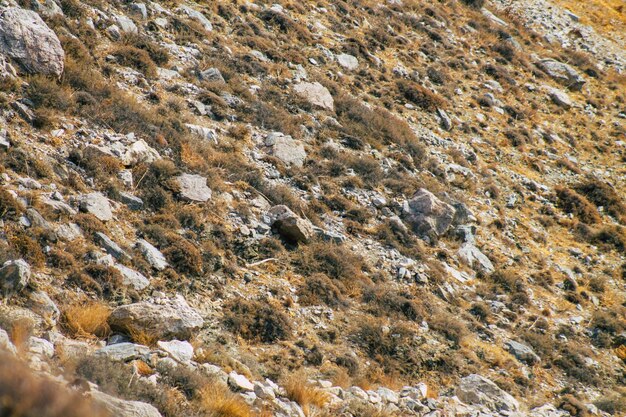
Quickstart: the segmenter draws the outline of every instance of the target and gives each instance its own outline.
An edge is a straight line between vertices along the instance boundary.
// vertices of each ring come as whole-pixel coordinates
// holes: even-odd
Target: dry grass
[[[323,409],[329,400],[329,395],[321,389],[310,384],[304,374],[300,373],[301,374],[295,374],[287,378],[284,383],[283,386],[289,399],[298,403],[302,408],[306,416],[313,415],[314,411]]]
[[[9,331],[9,336],[12,342],[20,353],[26,352],[28,349],[29,340],[33,333],[34,328],[35,324],[32,320],[26,317],[21,317],[11,323]]]
[[[101,338],[105,337],[110,333],[110,329],[107,323],[111,310],[109,306],[102,302],[93,302],[85,304],[77,304],[71,305],[63,311],[63,321],[66,329],[71,333],[73,337],[90,338],[96,337]]]
[[[242,397],[231,392],[226,386],[219,384],[212,384],[207,386],[200,391],[199,399],[200,407],[207,413],[206,417],[252,417],[253,415],[251,408],[247,404]]]
[[[128,332],[133,342],[139,344],[152,347],[156,346],[159,339],[159,336],[156,334],[148,332],[150,331],[145,331],[140,329],[128,328]]]

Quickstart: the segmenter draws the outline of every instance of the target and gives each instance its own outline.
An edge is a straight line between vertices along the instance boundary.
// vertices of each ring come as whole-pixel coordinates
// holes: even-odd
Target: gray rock
[[[419,189],[412,199],[406,202],[403,208],[403,214],[406,220],[412,225],[415,232],[424,236],[441,236],[446,232],[452,223],[455,216],[455,208],[448,204],[441,201],[433,194],[425,189]]]
[[[140,291],[144,289],[150,285],[150,281],[142,274],[124,265],[120,264],[117,264],[113,267],[120,272],[123,278],[122,283],[126,286],[131,287],[138,291]]]
[[[36,119],[34,112],[25,104],[20,101],[15,101],[11,103],[11,106],[23,120],[32,125]]]
[[[189,363],[193,359],[194,353],[194,348],[190,343],[186,341],[173,340],[171,341],[161,341],[157,342],[157,346],[161,349],[166,352],[175,360],[181,363]]]
[[[271,385],[262,383],[256,382],[254,384],[254,392],[258,398],[263,399],[271,400],[277,397],[275,391]]]
[[[45,230],[52,230],[51,226],[41,215],[38,211],[33,208],[27,208],[26,214],[30,222],[33,227],[41,228]]]
[[[142,199],[134,195],[127,192],[122,191],[118,194],[120,202],[124,203],[129,209],[138,211],[143,209],[144,204]]]
[[[112,240],[108,236],[101,232],[96,232],[94,236],[94,240],[102,246],[105,250],[108,253],[120,261],[129,260],[130,256],[118,245]]]
[[[359,65],[358,59],[352,55],[351,55],[343,53],[336,56],[337,61],[341,67],[342,67],[347,70],[353,71],[357,69],[358,69]]]
[[[31,276],[31,270],[29,265],[24,259],[19,259],[15,260],[10,260],[4,263],[0,270],[0,289],[5,296],[9,296],[21,291],[25,288],[29,281]]]
[[[168,265],[164,255],[155,247],[145,240],[140,238],[136,243],[136,247],[144,256],[147,262],[155,269],[159,271],[164,270]]]
[[[238,374],[234,370],[228,376],[228,385],[232,387],[235,391],[254,391],[254,385],[243,375]]]
[[[501,389],[494,383],[490,380],[477,374],[472,374],[462,378],[455,392],[459,399],[464,402],[471,405],[482,405],[493,411],[506,411],[511,412],[519,410],[519,404],[517,400]]]
[[[33,11],[13,7],[0,9],[0,54],[7,56],[15,61],[28,73],[33,74],[38,73],[42,74],[59,76],[63,73],[65,55],[58,37],[45,23],[38,14]]]
[[[56,325],[58,319],[60,315],[60,311],[57,306],[48,295],[48,294],[42,291],[34,291],[29,296],[28,305],[31,310],[42,317],[45,321],[47,323],[52,326]]]
[[[191,133],[202,139],[210,142],[217,143],[217,132],[213,129],[206,127],[198,125],[192,124],[185,124]]]
[[[18,354],[17,353],[17,350],[14,344],[12,343],[10,338],[8,334],[4,329],[0,329],[0,349],[4,352],[8,352],[14,355]]]
[[[63,224],[57,227],[56,232],[57,236],[61,239],[67,241],[72,241],[82,236],[82,233],[78,225],[74,223],[69,223]]]
[[[302,143],[293,139],[291,136],[283,134],[279,132],[274,132],[267,135],[264,143],[268,150],[268,154],[269,154],[277,158],[287,165],[293,165],[298,167],[302,167],[306,158],[306,152]]]
[[[194,332],[204,324],[202,317],[193,309],[186,302],[182,297],[178,296],[174,299],[164,301],[160,304],[148,302],[140,302],[119,307],[113,311],[109,319],[109,323],[112,328],[124,332],[147,332],[162,340],[186,340],[193,336]]]
[[[97,403],[105,408],[112,416],[121,417],[162,417],[159,411],[153,406],[144,402],[134,401],[127,401],[103,393],[98,391],[91,391],[90,394],[91,398]]]
[[[461,261],[470,267],[476,270],[482,271],[488,274],[492,273],[495,269],[492,263],[487,256],[482,253],[473,243],[464,243],[459,250],[457,254]]]
[[[53,0],[46,0],[42,3],[38,3],[38,13],[46,17],[61,16],[65,16],[60,6]]]
[[[384,403],[398,404],[399,402],[399,398],[398,394],[391,390],[387,388],[383,387],[379,387],[377,391],[380,397]]]
[[[41,357],[52,358],[54,355],[54,345],[49,341],[45,339],[40,338],[31,336],[28,341],[28,345],[29,353]]]
[[[181,5],[177,10],[182,13],[188,16],[188,17],[197,21],[203,26],[205,30],[209,32],[213,30],[213,27],[210,21],[200,12],[195,10],[190,7],[183,5]]]
[[[81,211],[89,213],[93,215],[100,220],[105,222],[113,219],[113,215],[109,201],[104,195],[98,192],[93,192],[95,193],[86,194],[79,196],[78,200],[79,208]]]
[[[145,4],[143,3],[132,3],[130,6],[130,10],[133,15],[140,19],[145,20],[147,19],[148,15],[147,8]]]
[[[204,81],[210,82],[221,83],[225,83],[225,81],[219,69],[215,68],[210,68],[208,69],[203,71],[199,73],[199,78]]]
[[[175,178],[175,180],[178,186],[179,195],[181,199],[194,202],[205,202],[212,198],[212,192],[206,184],[206,178],[193,174],[183,174]]]
[[[561,409],[557,409],[554,405],[550,404],[544,404],[544,405],[532,409],[529,413],[529,417],[571,417],[571,414],[567,411]]]
[[[437,114],[439,118],[441,127],[445,130],[448,131],[452,130],[453,124],[452,126],[452,121],[445,110],[437,108]]]
[[[312,224],[307,220],[302,219],[298,216],[286,206],[282,205],[272,207],[268,213],[271,219],[272,228],[276,230],[280,235],[280,236],[289,241],[297,243],[303,242],[306,243],[314,236],[314,230]]]
[[[138,31],[137,27],[133,21],[129,18],[125,16],[121,15],[116,15],[115,18],[116,25],[119,27],[122,32],[129,33],[137,33]]]
[[[303,82],[293,86],[296,92],[315,106],[332,111],[334,110],[334,100],[328,89],[318,82],[313,83]]]
[[[561,90],[554,88],[549,88],[548,93],[553,102],[559,106],[565,109],[569,109],[573,106],[573,102],[567,93]]]
[[[528,346],[524,344],[512,340],[508,340],[505,344],[508,348],[511,353],[520,361],[528,364],[529,365],[533,365],[537,363],[541,360],[539,356]]]
[[[142,139],[140,139],[131,144],[121,158],[122,163],[126,166],[133,166],[139,163],[144,163],[149,164],[157,160],[162,159],[158,151],[151,147]]]
[[[551,59],[544,59],[539,61],[537,65],[552,78],[556,81],[574,91],[578,91],[581,90],[586,81],[574,68],[567,64]]]

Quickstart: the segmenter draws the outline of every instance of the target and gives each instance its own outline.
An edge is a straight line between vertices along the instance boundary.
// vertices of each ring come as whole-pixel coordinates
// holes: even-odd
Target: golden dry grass
[[[28,349],[28,345],[29,339],[33,332],[34,324],[32,320],[26,317],[22,317],[12,322],[10,328],[9,337],[20,353],[24,352]]]
[[[208,386],[201,390],[199,402],[202,409],[206,412],[208,417],[253,417],[253,412],[243,398],[233,393],[224,385],[213,384]]]
[[[328,393],[310,384],[304,374],[294,374],[286,379],[283,386],[289,399],[296,402],[300,405],[307,416],[313,415],[314,411],[323,409],[330,399]]]
[[[106,337],[111,332],[107,322],[109,316],[111,311],[108,305],[102,302],[91,302],[86,304],[75,304],[70,306],[63,311],[63,319],[65,327],[74,337],[91,338],[95,337],[100,338]]]

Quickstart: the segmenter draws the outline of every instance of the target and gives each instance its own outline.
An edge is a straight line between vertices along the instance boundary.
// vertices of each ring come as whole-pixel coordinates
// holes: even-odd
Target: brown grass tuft
[[[226,386],[219,384],[211,384],[200,391],[200,400],[201,408],[207,412],[207,417],[252,417],[253,413],[243,398],[238,395],[231,392]]]
[[[286,379],[283,385],[289,399],[298,403],[302,408],[306,416],[314,415],[314,409],[321,409],[329,402],[329,394],[319,388],[314,386],[308,382],[306,375],[299,373],[291,376]]]
[[[67,330],[75,337],[91,338],[96,337],[101,338],[105,337],[110,333],[110,329],[107,323],[111,310],[107,304],[100,302],[92,302],[85,304],[77,304],[71,305],[63,311],[63,322]]]

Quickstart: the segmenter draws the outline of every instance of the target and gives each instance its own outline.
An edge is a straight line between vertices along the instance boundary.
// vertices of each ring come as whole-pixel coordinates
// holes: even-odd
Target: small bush
[[[208,413],[206,417],[251,417],[254,415],[251,410],[249,405],[245,402],[241,396],[231,392],[226,385],[214,383],[200,390],[200,407]]]
[[[485,2],[485,0],[462,0],[462,2],[468,6],[473,8],[478,9],[482,8]]]
[[[574,186],[575,190],[586,197],[590,201],[598,207],[603,207],[606,212],[619,220],[623,221],[623,216],[626,215],[626,207],[614,188],[607,184],[597,179],[592,179]]]
[[[287,398],[298,403],[302,408],[306,416],[311,416],[314,409],[321,409],[326,405],[330,398],[328,393],[310,384],[305,374],[294,374],[284,381],[283,386],[286,392]]]
[[[572,190],[558,185],[555,189],[558,202],[558,206],[568,213],[574,214],[583,222],[589,224],[594,224],[600,222],[601,219],[596,208],[584,197]]]
[[[412,321],[421,321],[424,316],[424,310],[422,306],[408,294],[400,294],[391,290],[377,290],[373,288],[369,288],[363,292],[363,302],[370,306],[370,311],[377,316],[403,317]]]
[[[436,93],[416,83],[404,80],[398,82],[397,85],[404,98],[424,110],[430,111],[434,111],[438,109],[447,107],[447,102],[440,96]]]
[[[4,189],[0,189],[0,218],[4,219],[15,220],[23,213],[23,208],[21,204],[15,199],[12,193],[7,190],[3,188]]]
[[[292,328],[289,318],[285,314],[266,303],[258,301],[241,299],[236,299],[225,305],[225,315],[224,322],[227,328],[247,340],[257,340],[266,343],[271,343],[280,340],[286,340],[291,336]]]
[[[200,275],[203,271],[203,262],[202,253],[198,250],[197,246],[185,239],[172,234],[170,234],[171,237],[168,246],[163,250],[163,254],[174,268],[181,273],[187,273],[193,275]],[[175,236],[178,238],[173,238]]]
[[[169,59],[169,55],[166,49],[153,42],[149,37],[135,34],[123,34],[122,43],[147,52],[154,64],[161,66],[168,63]]]
[[[155,63],[152,60],[148,52],[130,45],[122,45],[113,50],[111,54],[116,57],[119,64],[133,68],[140,72],[150,79],[157,75],[157,71]]]
[[[580,223],[577,227],[577,231],[580,236],[591,244],[597,245],[606,250],[614,249],[621,252],[626,251],[626,231],[623,227],[615,226],[605,226],[599,229],[594,229]]]
[[[613,415],[623,415],[626,411],[626,392],[622,392],[621,394],[616,393],[612,395],[607,396],[600,399],[594,403],[599,409]]]
[[[101,302],[92,302],[85,304],[77,304],[71,305],[63,310],[63,322],[64,326],[70,333],[72,337],[92,337],[103,338],[109,336],[110,330],[107,321],[110,314],[111,310],[107,305]]]
[[[298,294],[300,304],[305,305],[320,305],[322,302],[332,308],[341,306],[345,304],[342,294],[346,291],[341,282],[331,280],[324,274],[317,273],[307,277],[304,285],[299,289]]]

